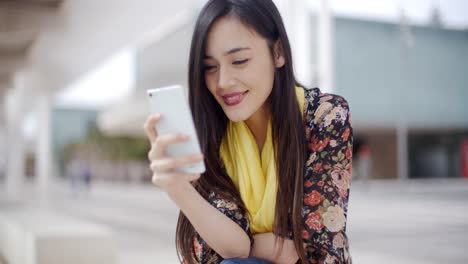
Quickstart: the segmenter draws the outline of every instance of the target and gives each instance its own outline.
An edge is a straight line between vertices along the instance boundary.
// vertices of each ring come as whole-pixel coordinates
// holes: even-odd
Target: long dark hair
[[[295,86],[300,84],[295,80],[290,44],[279,12],[271,0],[211,0],[203,7],[196,23],[192,40],[189,61],[189,101],[202,150],[205,156],[206,171],[194,185],[198,192],[206,199],[210,193],[214,191],[231,199],[247,214],[247,211],[239,192],[227,174],[219,153],[220,145],[228,124],[228,119],[220,106],[207,88],[204,77],[203,60],[205,55],[206,37],[212,24],[218,19],[229,15],[237,18],[247,27],[254,30],[267,41],[272,57],[274,54],[274,44],[279,40],[286,65],[275,70],[273,88],[269,98],[272,128],[272,133],[278,179],[278,187],[273,232],[278,235],[280,244],[288,234],[289,229],[288,224],[291,220],[295,246],[302,263],[306,262],[301,235],[303,227],[302,217],[303,193],[303,179],[306,154],[306,146],[302,115],[299,108],[295,90]],[[178,253],[190,264],[195,258],[193,240],[196,231],[181,211],[178,221],[176,235],[176,245]]]

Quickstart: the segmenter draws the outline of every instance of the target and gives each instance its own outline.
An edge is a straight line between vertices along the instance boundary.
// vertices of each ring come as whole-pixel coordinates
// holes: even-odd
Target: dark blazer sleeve
[[[349,245],[346,230],[347,211],[352,167],[352,156],[353,134],[351,123],[351,116],[348,103],[343,97],[331,94],[323,94],[317,88],[307,93],[309,102],[306,112],[306,132],[308,143],[308,159],[306,163],[306,171],[304,181],[304,200],[303,215],[305,224],[302,236],[309,263],[352,263],[349,254]]]

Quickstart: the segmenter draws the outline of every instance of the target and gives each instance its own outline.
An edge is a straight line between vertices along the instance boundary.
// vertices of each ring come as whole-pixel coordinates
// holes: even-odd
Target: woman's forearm
[[[191,184],[187,183],[182,185],[176,189],[168,191],[169,196],[175,203],[189,220],[197,232],[206,242],[210,247],[224,258],[241,258],[248,257],[250,249],[250,239],[243,229],[237,224],[206,201],[195,189]]]

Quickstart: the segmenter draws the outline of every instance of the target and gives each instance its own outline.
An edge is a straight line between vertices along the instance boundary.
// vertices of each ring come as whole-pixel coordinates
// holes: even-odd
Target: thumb
[[[191,182],[194,181],[198,180],[200,178],[201,174],[189,174],[186,179]]]

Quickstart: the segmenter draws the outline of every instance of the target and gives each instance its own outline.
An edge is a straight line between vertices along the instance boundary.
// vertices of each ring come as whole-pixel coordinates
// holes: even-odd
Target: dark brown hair
[[[219,153],[220,145],[228,124],[228,120],[221,107],[209,91],[205,83],[203,59],[205,55],[206,37],[212,24],[221,17],[230,16],[237,18],[247,27],[254,30],[267,41],[272,57],[274,50],[274,44],[279,40],[286,65],[275,70],[273,88],[269,98],[272,127],[272,133],[275,156],[277,166],[278,186],[273,232],[278,235],[280,244],[289,231],[288,222],[292,223],[295,246],[301,261],[306,262],[301,235],[303,227],[302,211],[303,199],[303,180],[306,151],[305,135],[302,118],[295,91],[295,86],[299,85],[294,76],[292,57],[288,38],[279,12],[271,0],[210,0],[202,9],[197,20],[192,38],[189,61],[189,101],[201,146],[205,159],[206,171],[194,185],[198,192],[206,199],[210,193],[214,191],[231,199],[247,214],[247,210],[238,191],[227,174]],[[189,263],[193,263],[194,253],[193,240],[196,231],[181,211],[178,221],[176,235],[176,245],[178,253]]]

